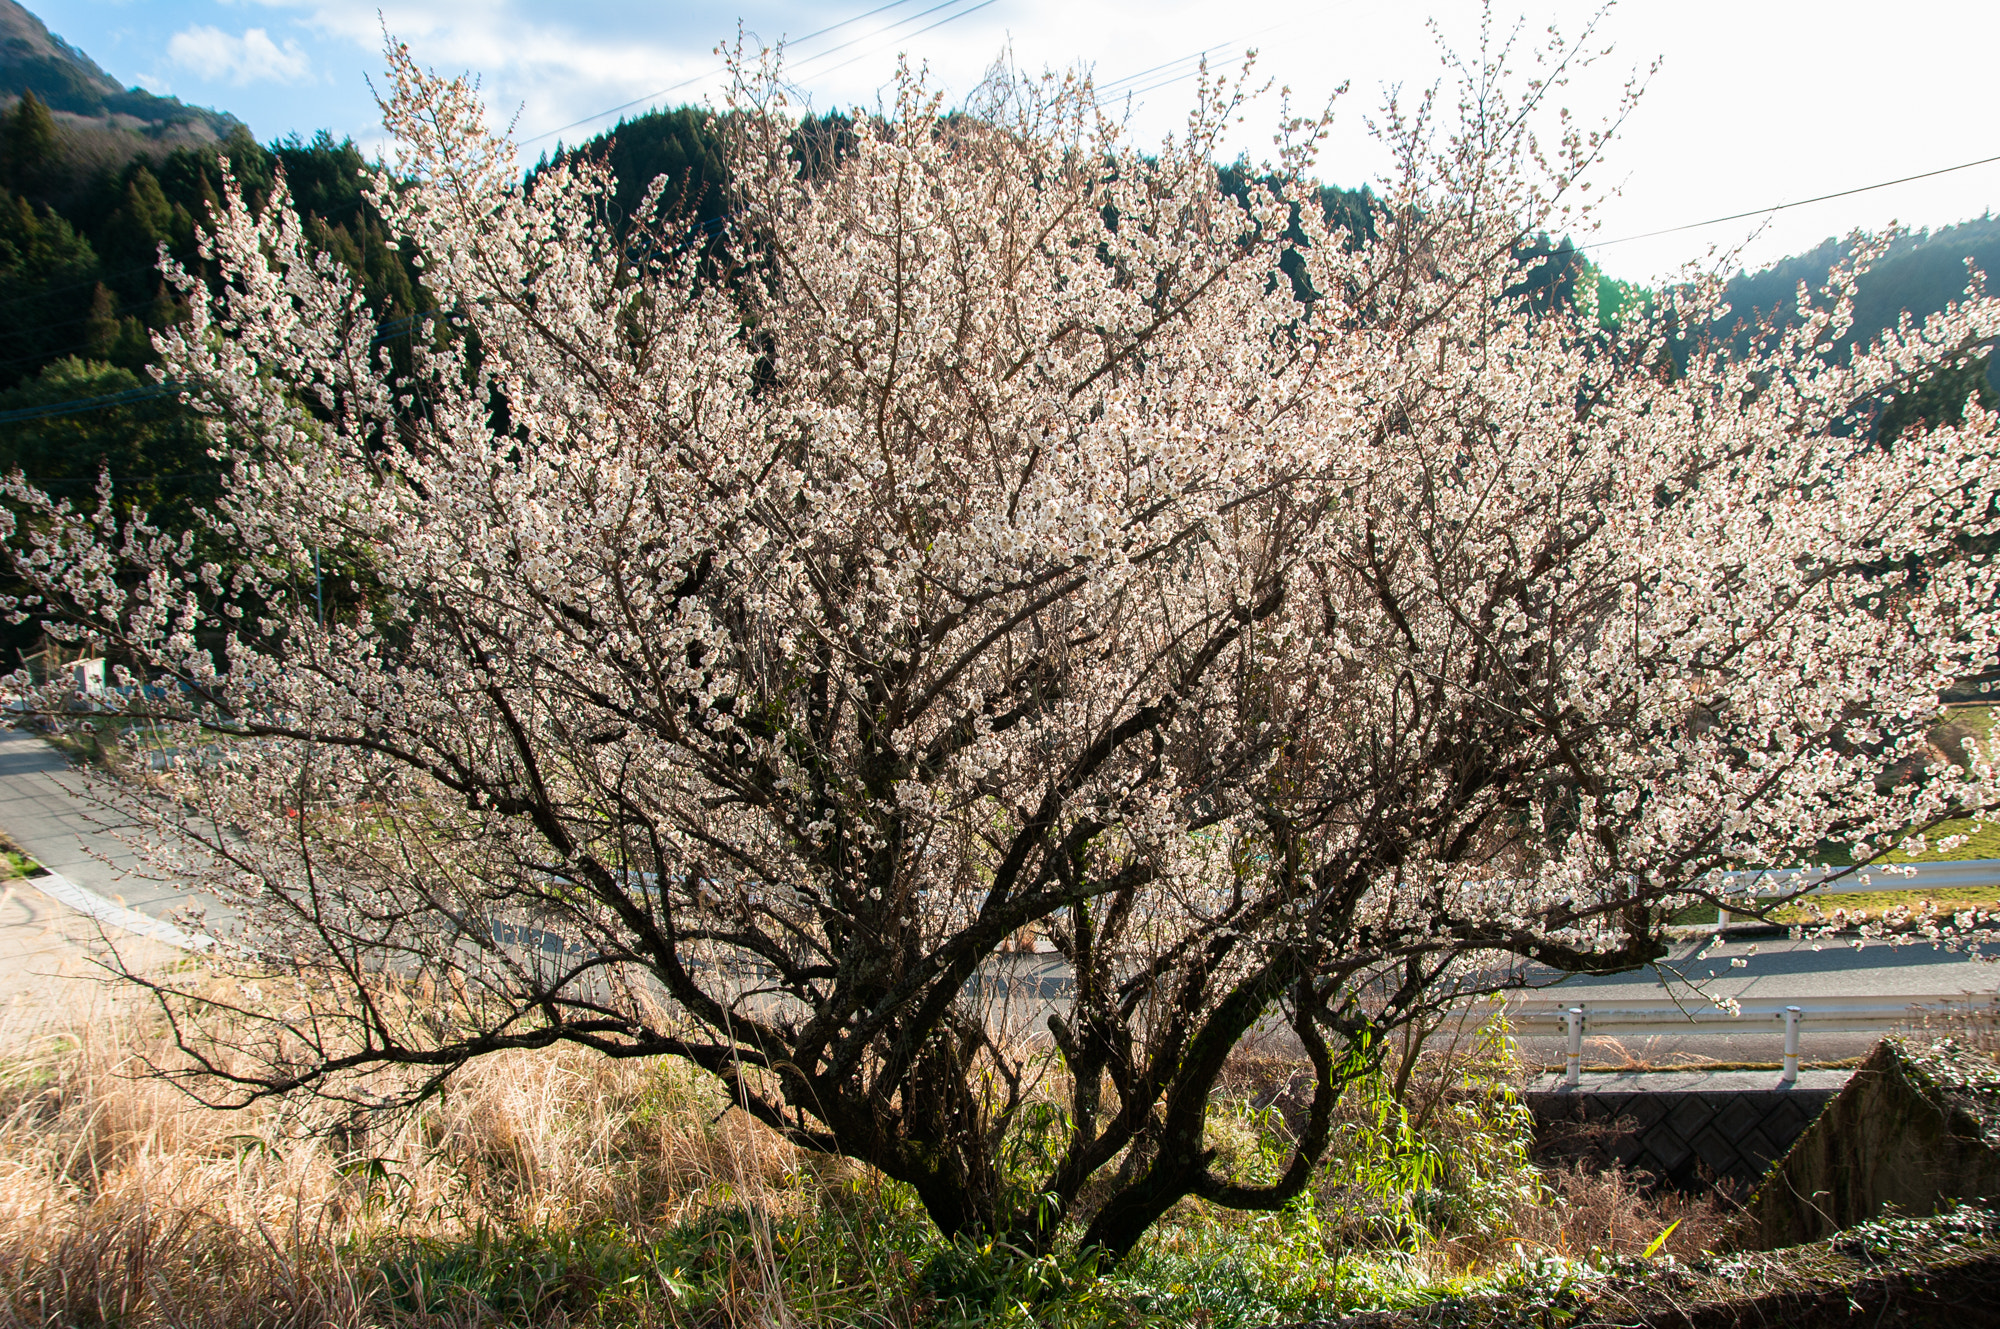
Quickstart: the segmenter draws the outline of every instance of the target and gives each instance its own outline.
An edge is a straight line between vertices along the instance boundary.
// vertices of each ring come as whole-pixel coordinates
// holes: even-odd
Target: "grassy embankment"
[[[712,1084],[671,1063],[614,1063],[572,1050],[498,1057],[477,1064],[424,1110],[392,1121],[305,1102],[262,1104],[232,1113],[202,1107],[143,1070],[176,1061],[164,1029],[123,1003],[79,1012],[71,1002],[63,1019],[0,1031],[0,1329],[31,1325],[212,1326],[866,1325],[1263,1326],[1369,1308],[1415,1308],[1459,1298],[1527,1297],[1653,1253],[1693,1257],[1719,1239],[1724,1216],[1718,1203],[1645,1198],[1621,1177],[1536,1169],[1528,1157],[1527,1121],[1508,1087],[1519,1074],[1497,1041],[1453,1058],[1432,1057],[1400,1103],[1376,1080],[1347,1096],[1336,1147],[1309,1195],[1280,1214],[1239,1215],[1184,1201],[1125,1265],[1107,1274],[983,1245],[939,1242],[908,1190],[852,1163],[801,1154],[732,1109]],[[1210,1141],[1241,1180],[1275,1176],[1300,1109],[1286,1064],[1241,1061],[1210,1123]],[[1023,1176],[1055,1144],[1062,1122],[1050,1107],[1015,1142]]]
[[[1677,1219],[1668,1247],[1692,1254],[1715,1237],[1721,1213],[1713,1204],[1645,1199],[1621,1179],[1539,1171],[1528,1160],[1525,1116],[1506,1087],[1511,1067],[1496,1043],[1429,1066],[1400,1105],[1376,1081],[1348,1096],[1334,1153],[1310,1194],[1281,1214],[1244,1216],[1185,1201],[1126,1265],[1106,1275],[985,1245],[940,1243],[907,1190],[855,1164],[801,1154],[729,1107],[714,1086],[672,1063],[615,1063],[570,1050],[480,1062],[421,1112],[390,1122],[295,1101],[226,1112],[201,1107],[143,1070],[175,1055],[159,1026],[127,1009],[12,1032],[0,1071],[0,1325],[244,1326],[255,1325],[1055,1325],[1262,1326],[1361,1307],[1409,1306],[1507,1285],[1561,1262],[1641,1252]],[[1274,1176],[1300,1108],[1287,1064],[1246,1061],[1232,1067],[1229,1101],[1215,1111],[1209,1138],[1238,1177]],[[1015,1142],[1023,1170],[1052,1146],[1061,1122],[1049,1111]]]
[[[1990,909],[2000,905],[2000,885],[1940,889],[1853,893],[1819,896],[1821,910],[1828,916],[1840,908],[1853,923],[1879,922],[1887,912],[1898,910],[1920,911],[1927,901],[1941,913],[1966,908]],[[1945,822],[1927,833],[1932,845],[1951,836],[1965,836],[1964,842],[1944,851],[1929,848],[1921,855],[1898,850],[1885,856],[1886,863],[1937,863],[2000,859],[2000,821],[1981,823],[1969,818]],[[1991,741],[1996,718],[1993,706],[1952,706],[1931,733],[1933,743],[1949,760],[1963,760],[1965,740]],[[1782,923],[1815,922],[1811,904],[1793,904],[1773,912],[1772,921]],[[1674,921],[1687,925],[1714,921],[1714,911],[1707,906],[1695,906],[1677,916]],[[1853,860],[1830,845],[1815,861],[1845,865]]]

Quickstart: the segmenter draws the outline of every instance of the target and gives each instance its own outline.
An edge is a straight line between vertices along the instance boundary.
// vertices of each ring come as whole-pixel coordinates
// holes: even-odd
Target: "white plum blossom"
[[[1975,286],[1945,312],[1833,359],[1867,250],[1742,354],[1681,335],[1722,315],[1714,281],[1670,292],[1654,315],[1605,333],[1590,310],[1520,297],[1525,242],[1566,224],[1610,131],[1530,135],[1562,79],[1510,86],[1498,57],[1468,65],[1458,105],[1390,106],[1379,126],[1397,161],[1365,235],[1330,230],[1307,175],[1321,121],[1294,122],[1271,186],[1225,195],[1212,162],[1242,89],[1206,80],[1184,134],[1149,156],[1121,138],[1082,79],[1019,84],[963,117],[906,73],[885,114],[802,123],[774,84],[746,75],[728,114],[734,210],[721,237],[686,236],[651,202],[621,230],[604,166],[574,157],[524,185],[513,144],[489,132],[470,86],[426,75],[397,48],[385,115],[397,146],[372,195],[440,310],[399,372],[349,271],[317,252],[281,189],[257,212],[229,187],[203,246],[220,290],[175,270],[194,317],[161,337],[163,371],[211,421],[224,493],[199,541],[5,483],[8,548],[52,632],[90,636],[161,687],[129,700],[185,752],[153,814],[239,928],[199,974],[149,978],[218,1092],[363,1094],[361,1072],[403,1065],[419,1095],[482,1052],[570,1040],[618,1056],[679,1055],[721,1076],[746,1110],[805,1146],[853,1155],[912,1185],[939,1226],[1048,1246],[1072,1219],[1085,1243],[1119,1254],[1181,1196],[1271,1208],[1297,1194],[1327,1143],[1332,1099],[1385,1033],[1452,1000],[1562,970],[1630,969],[1664,953],[1667,918],[1742,868],[1802,863],[1836,840],[1865,862],[1944,820],[1996,806],[1992,752],[1963,769],[1923,764],[1940,690],[1994,663],[1999,421],[1986,410],[1878,442],[1869,424],[1882,402],[2000,335],[2000,305]],[[1207,1097],[1231,1048],[1283,1026],[1319,1072],[1296,1158],[1268,1185],[1218,1175],[1201,1137]],[[1068,1118],[1049,1171],[1021,1193],[997,1159],[1048,1058],[1061,1062]],[[1986,937],[1984,917],[1923,912],[1926,939]],[[217,970],[295,995],[230,1006]],[[16,678],[9,700],[59,712],[68,700]],[[323,612],[313,569],[347,588]]]

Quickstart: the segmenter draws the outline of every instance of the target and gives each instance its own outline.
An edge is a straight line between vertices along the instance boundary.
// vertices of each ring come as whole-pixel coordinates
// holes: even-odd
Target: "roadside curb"
[[[59,873],[44,869],[42,874],[19,879],[58,903],[103,925],[187,951],[207,952],[216,946],[215,939],[205,934],[191,933],[169,922],[127,907],[73,882]]]

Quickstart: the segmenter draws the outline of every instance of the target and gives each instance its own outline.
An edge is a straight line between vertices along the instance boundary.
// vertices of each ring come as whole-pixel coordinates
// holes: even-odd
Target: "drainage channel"
[[[1629,1172],[1645,1172],[1667,1187],[1690,1192],[1712,1189],[1719,1181],[1741,1187],[1756,1184],[1846,1084],[1852,1070],[1805,1070],[1788,1080],[1777,1070],[1586,1072],[1573,1084],[1560,1072],[1539,1077],[1521,1095],[1534,1118],[1538,1152],[1614,1162]]]

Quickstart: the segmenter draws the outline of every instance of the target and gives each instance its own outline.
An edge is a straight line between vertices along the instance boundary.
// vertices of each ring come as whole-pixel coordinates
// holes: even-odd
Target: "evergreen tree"
[[[143,164],[137,164],[130,172],[118,207],[106,221],[100,234],[100,251],[107,263],[118,269],[149,268],[156,263],[158,245],[166,241],[177,251],[191,250],[194,230],[189,213],[168,200],[158,178]],[[148,287],[144,271],[134,274],[128,289],[141,292]]]
[[[15,107],[6,114],[4,128],[0,130],[0,180],[17,192],[38,198],[47,196],[56,184],[61,163],[55,124],[47,106],[31,91],[23,93]]]
[[[71,356],[55,360],[30,380],[0,394],[0,473],[16,469],[79,500],[91,500],[101,472],[113,477],[120,507],[147,510],[181,525],[192,523],[194,505],[212,498],[217,491],[207,432],[199,418],[181,411],[169,392],[151,392],[157,386],[130,370],[98,360]]]
[[[1981,408],[1991,409],[2000,399],[1989,378],[1989,356],[1968,356],[1934,374],[1884,407],[1876,420],[1877,438],[1888,443],[1913,427],[1963,424],[1967,401],[1976,401]]]
[[[52,358],[90,349],[92,309],[101,268],[92,245],[63,216],[47,208],[31,205],[27,199],[0,188],[0,388],[31,376]]]

